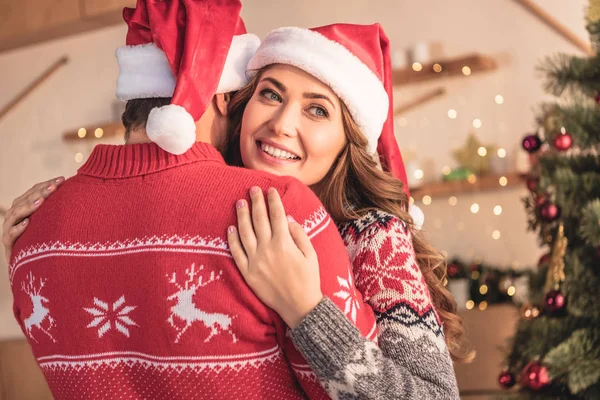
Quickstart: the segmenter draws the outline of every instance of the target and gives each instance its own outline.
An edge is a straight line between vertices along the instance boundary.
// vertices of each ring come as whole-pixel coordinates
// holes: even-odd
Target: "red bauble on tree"
[[[537,361],[533,361],[528,364],[524,369],[521,378],[521,386],[537,391],[547,385],[550,381],[548,372],[546,367]]]
[[[501,387],[505,389],[508,389],[514,386],[516,382],[516,380],[515,376],[511,373],[507,371],[503,371],[499,376],[498,378],[498,382]]]
[[[538,195],[535,200],[536,204],[536,207],[540,207],[545,203],[548,201],[548,197],[546,194],[542,193]]]
[[[547,254],[542,255],[539,260],[538,263],[538,267],[541,267],[549,261],[551,257],[551,253],[545,253]]]
[[[529,135],[524,138],[522,142],[523,149],[530,153],[533,153],[539,150],[541,146],[542,142],[539,136],[535,134],[533,135]]]
[[[565,308],[566,303],[566,299],[564,295],[560,291],[556,290],[550,290],[544,297],[544,307],[548,312],[553,313],[561,310]]]
[[[528,189],[532,192],[535,192],[537,188],[538,182],[538,181],[536,178],[532,177],[528,177],[526,180],[526,185]]]
[[[560,207],[550,201],[546,201],[538,207],[540,217],[546,222],[550,222],[554,221],[560,217],[561,212]]]
[[[559,151],[565,151],[572,147],[573,141],[572,136],[568,133],[561,133],[556,136],[555,137],[553,141],[554,147]]]
[[[595,100],[597,104],[600,104],[600,93],[595,96]]]

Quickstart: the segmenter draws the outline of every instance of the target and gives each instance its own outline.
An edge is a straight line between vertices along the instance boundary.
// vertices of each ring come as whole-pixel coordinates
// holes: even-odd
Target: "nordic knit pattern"
[[[443,330],[438,316],[432,305],[427,285],[416,261],[411,235],[405,224],[395,216],[379,211],[373,211],[359,219],[343,224],[339,228],[353,264],[357,287],[367,303],[376,311],[379,348],[372,342],[363,339],[360,334],[329,299],[324,299],[301,323],[292,333],[294,342],[303,354],[333,399],[407,399],[411,400],[438,399],[459,399],[452,363],[444,339]]]
[[[97,146],[85,165],[54,194],[31,219],[29,228],[15,245],[9,271],[14,299],[14,312],[56,399],[201,399],[328,398],[313,372],[291,341],[287,327],[275,313],[259,301],[245,283],[231,257],[226,240],[226,227],[236,223],[235,200],[248,197],[248,189],[253,185],[278,188],[287,212],[304,225],[319,256],[323,290],[365,336],[375,337],[375,319],[372,311],[347,282],[352,281],[352,269],[337,229],[312,192],[293,178],[278,178],[265,173],[226,166],[214,147],[199,143],[182,156],[169,155],[153,143],[122,146]]]

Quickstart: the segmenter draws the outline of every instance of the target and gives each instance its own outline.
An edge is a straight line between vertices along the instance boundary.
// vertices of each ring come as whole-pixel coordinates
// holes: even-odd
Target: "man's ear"
[[[222,116],[227,116],[228,112],[228,108],[229,102],[231,98],[231,94],[229,93],[226,93],[222,94],[216,94],[214,97],[216,107]]]

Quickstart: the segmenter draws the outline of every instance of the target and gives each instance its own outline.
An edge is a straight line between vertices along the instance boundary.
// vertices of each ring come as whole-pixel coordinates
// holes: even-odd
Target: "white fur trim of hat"
[[[174,92],[176,81],[165,54],[154,43],[142,44],[144,45],[124,46],[117,49],[116,54],[119,66],[119,74],[117,82],[117,98],[124,101],[142,98],[171,97]],[[244,34],[233,37],[216,93],[225,93],[241,89],[249,82],[246,76],[246,67],[250,59],[256,51],[260,44],[260,40],[255,34]]]

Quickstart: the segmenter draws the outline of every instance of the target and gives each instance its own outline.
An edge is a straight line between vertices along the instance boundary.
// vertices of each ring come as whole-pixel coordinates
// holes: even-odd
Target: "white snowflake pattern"
[[[340,286],[341,290],[335,293],[334,292],[334,296],[341,299],[345,301],[344,311],[345,315],[349,317],[355,324],[356,322],[357,312],[360,307],[360,302],[356,299],[354,283],[351,270],[349,270],[347,279],[338,276],[337,279]]]
[[[83,307],[85,311],[94,316],[94,319],[86,326],[89,328],[94,328],[102,324],[98,329],[98,335],[100,339],[113,327],[113,323],[116,330],[117,330],[127,337],[130,337],[128,326],[139,326],[127,315],[138,306],[125,306],[125,297],[122,296],[112,304],[112,309],[110,309],[109,304],[95,297],[94,298],[94,307],[88,308]]]

